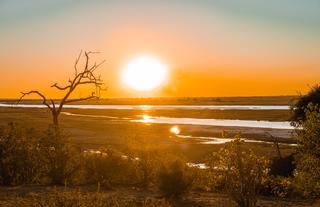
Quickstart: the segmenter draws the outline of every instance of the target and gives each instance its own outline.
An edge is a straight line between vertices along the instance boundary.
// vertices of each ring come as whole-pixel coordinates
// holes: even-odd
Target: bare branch
[[[36,94],[41,97],[43,101],[42,103],[47,106],[51,111],[52,109],[52,107],[47,103],[47,99],[46,98],[43,94],[38,91],[32,90],[34,91],[25,92],[27,93],[21,92],[22,95],[18,101],[17,105],[18,104],[19,104],[24,97],[31,94]]]
[[[104,63],[107,61],[105,60],[102,61],[98,64],[95,63],[93,66],[93,67],[90,68],[90,71],[93,72],[98,68]]]
[[[100,76],[95,74],[95,70],[101,66],[105,61],[105,60],[97,64],[96,62],[93,64],[90,63],[90,55],[99,52],[84,52],[81,50],[78,56],[75,61],[74,67],[75,73],[74,77],[68,80],[68,85],[62,87],[57,84],[59,83],[54,83],[51,87],[61,91],[65,91],[65,93],[61,100],[59,105],[55,103],[52,99],[48,100],[46,98],[43,94],[38,91],[31,91],[27,93],[23,93],[18,103],[27,95],[32,94],[36,94],[42,98],[42,103],[48,107],[51,111],[54,125],[58,127],[58,122],[59,124],[58,118],[62,110],[64,105],[69,103],[87,100],[97,98],[97,100],[100,96],[100,93],[104,85],[103,81]],[[83,85],[91,84],[95,86],[95,92],[92,92],[91,96],[83,98],[73,99],[69,99],[73,92],[76,90],[78,86]],[[81,58],[85,58],[85,63],[81,70],[78,66]]]
[[[85,52],[86,60],[84,71],[86,71],[88,68],[89,60],[89,56],[90,52]]]
[[[90,96],[84,98],[72,99],[65,101],[65,104],[75,102],[83,101],[93,99],[99,99],[99,97],[94,95]]]
[[[97,51],[88,51],[87,53],[88,55],[93,54],[99,54],[101,52]]]
[[[50,87],[54,87],[60,90],[65,90],[71,87],[70,85],[63,87],[58,86],[57,83],[54,84]]]
[[[82,81],[84,82],[79,82],[78,85],[89,84],[102,85],[103,85],[103,83],[98,81],[99,82],[95,81]]]
[[[75,72],[75,76],[77,76],[78,72],[77,66],[82,54],[82,50],[81,50],[75,62],[74,66]]]

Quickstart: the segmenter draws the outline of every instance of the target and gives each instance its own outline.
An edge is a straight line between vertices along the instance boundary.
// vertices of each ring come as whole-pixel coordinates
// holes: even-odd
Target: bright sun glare
[[[170,132],[177,135],[180,134],[180,130],[178,126],[174,126],[170,128]]]
[[[136,58],[130,61],[124,68],[122,72],[122,80],[124,84],[131,88],[135,90],[142,91],[149,91],[157,87],[163,83],[166,77],[167,73],[167,66],[157,59],[152,57],[146,56]]]

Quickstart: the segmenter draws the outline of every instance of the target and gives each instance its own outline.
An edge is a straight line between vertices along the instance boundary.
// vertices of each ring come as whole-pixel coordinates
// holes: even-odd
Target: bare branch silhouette
[[[26,93],[22,92],[21,93],[22,95],[18,101],[18,105],[24,97],[31,94],[36,94],[41,97],[43,101],[42,100],[42,104],[46,105],[49,109],[53,109],[52,108],[47,102],[47,99],[46,98],[43,94],[38,91],[32,90],[34,91],[30,91]]]
[[[22,94],[18,102],[18,105],[24,97],[32,94],[36,94],[42,98],[42,103],[52,112],[53,123],[57,128],[59,124],[58,119],[64,105],[70,103],[98,98],[100,98],[100,93],[104,84],[103,80],[99,76],[95,74],[95,71],[106,61],[104,60],[99,63],[90,64],[90,55],[98,53],[99,52],[86,52],[81,51],[76,59],[74,66],[75,73],[73,78],[68,80],[68,85],[62,87],[58,85],[58,83],[51,85],[51,87],[61,91],[66,91],[65,95],[60,99],[58,104],[53,101],[52,99],[48,100],[45,95],[44,95],[38,91],[34,90],[27,92],[21,92]],[[91,85],[95,86],[95,90],[89,96],[81,98],[73,99],[69,99],[71,95],[80,85]],[[84,57],[84,66],[80,71],[79,66],[80,59]]]
[[[71,87],[70,86],[70,85],[63,87],[58,86],[57,83],[54,84],[50,87],[54,87],[60,90],[65,90]]]

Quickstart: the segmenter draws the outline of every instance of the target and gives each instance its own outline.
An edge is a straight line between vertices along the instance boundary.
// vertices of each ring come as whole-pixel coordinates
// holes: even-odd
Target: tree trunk
[[[59,113],[58,115],[56,111],[52,111],[53,124],[55,128],[58,128],[59,127],[59,123],[58,119]]]

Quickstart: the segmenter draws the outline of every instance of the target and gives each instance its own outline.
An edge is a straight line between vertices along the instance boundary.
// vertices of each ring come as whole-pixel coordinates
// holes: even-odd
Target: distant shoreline
[[[298,97],[299,96],[238,96],[236,97],[163,97],[141,98],[104,98],[97,100],[92,100],[74,103],[77,104],[93,104],[118,105],[290,105],[294,104]],[[29,104],[34,104],[41,103],[41,99],[25,99],[20,103]],[[4,98],[0,98],[0,103],[16,103],[19,99]]]

